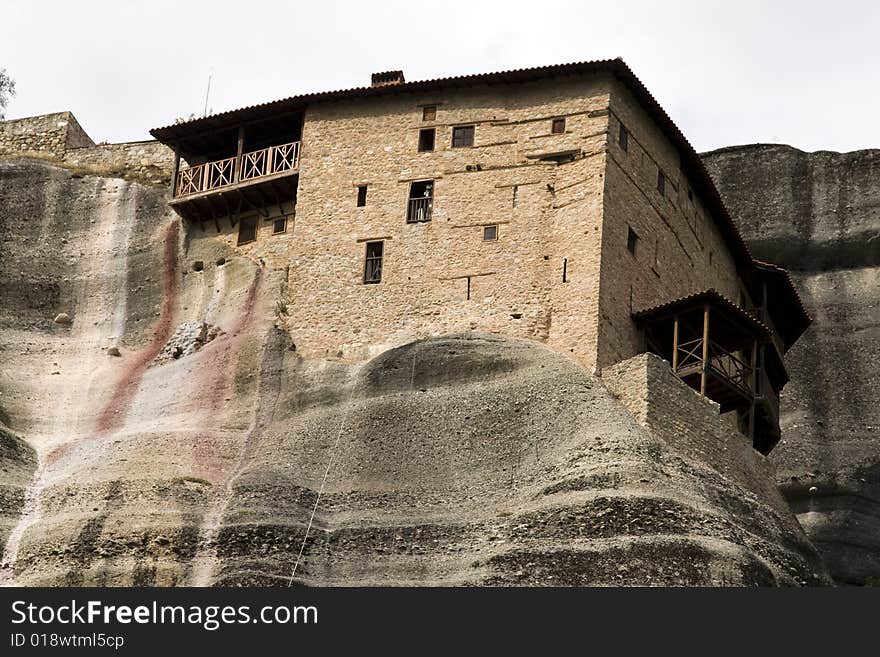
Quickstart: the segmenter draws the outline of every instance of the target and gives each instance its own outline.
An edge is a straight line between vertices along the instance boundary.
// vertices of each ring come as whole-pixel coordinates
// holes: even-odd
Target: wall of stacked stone
[[[70,111],[0,122],[0,155],[9,155],[42,154],[62,157],[67,148],[74,147],[95,146],[92,141],[81,128]]]
[[[773,499],[782,498],[775,486],[775,468],[771,461],[752,448],[747,438],[730,427],[725,416],[720,416],[718,404],[702,397],[675,375],[667,362],[653,354],[644,353],[603,369],[602,378],[606,386],[640,423],[654,435],[686,455],[707,464],[719,472],[728,476],[747,489]]]
[[[678,150],[622,84],[616,83],[612,90],[609,141],[604,196],[604,215],[600,296],[601,312],[600,342],[598,346],[598,367],[602,368],[644,350],[640,335],[630,317],[632,312],[647,309],[689,294],[714,288],[736,303],[740,289],[733,257],[712,216],[692,187],[680,165]],[[634,254],[628,248],[628,231],[631,227],[638,237]],[[619,137],[621,124],[628,133],[626,148],[622,147]],[[661,170],[665,177],[664,191],[658,190],[658,174]]]
[[[88,168],[110,175],[135,178],[140,181],[159,185],[170,184],[170,180],[174,157],[173,152],[162,144],[154,140],[96,145],[78,148],[70,148],[65,151],[62,158],[65,163],[75,167]]]
[[[608,79],[587,77],[499,87],[409,93],[348,103],[315,103],[305,115],[296,217],[288,222],[287,232],[273,236],[271,223],[261,219],[256,242],[236,247],[237,230],[228,219],[206,222],[205,230],[191,225],[189,236],[193,258],[213,262],[211,241],[223,240],[226,247],[289,273],[289,327],[299,353],[306,357],[369,358],[393,346],[435,334],[468,330],[496,332],[545,342],[593,367],[598,319],[598,272],[604,162],[608,115]],[[412,180],[435,180],[432,220],[428,223],[406,223],[406,206]],[[366,240],[385,241],[382,283],[370,286],[363,283]],[[453,126],[475,125],[474,146],[452,148]],[[435,150],[419,152],[420,129],[436,129]],[[483,241],[483,226],[498,225],[498,240]],[[577,154],[573,162],[561,163],[545,158],[561,152]],[[367,185],[366,206],[356,206],[358,185]],[[565,118],[565,132],[553,133],[553,118]],[[436,117],[423,121],[425,105],[437,105]]]
[[[129,178],[149,184],[164,185],[170,182],[173,159],[172,151],[155,140],[96,145],[79,124],[70,111],[0,122],[0,156],[28,156],[47,157],[57,163],[99,175]]]

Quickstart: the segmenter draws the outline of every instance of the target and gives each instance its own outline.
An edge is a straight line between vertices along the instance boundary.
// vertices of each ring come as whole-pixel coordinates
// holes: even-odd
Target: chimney
[[[375,73],[371,74],[371,87],[380,87],[401,84],[405,82],[403,71],[399,70],[394,71],[390,71]]]

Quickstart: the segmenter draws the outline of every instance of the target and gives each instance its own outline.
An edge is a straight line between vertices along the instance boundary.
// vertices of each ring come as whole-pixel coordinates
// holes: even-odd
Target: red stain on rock
[[[143,375],[171,336],[173,317],[175,310],[177,290],[177,249],[180,221],[175,220],[167,227],[164,244],[164,284],[163,301],[160,318],[154,330],[153,339],[149,345],[137,353],[127,366],[120,379],[110,400],[99,417],[96,426],[96,432],[99,436],[119,427],[125,419],[125,415],[136,393]]]

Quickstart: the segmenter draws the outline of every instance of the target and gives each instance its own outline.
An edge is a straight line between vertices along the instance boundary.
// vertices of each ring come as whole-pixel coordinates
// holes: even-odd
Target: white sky
[[[378,2],[227,0],[78,1],[0,0],[0,65],[16,80],[18,93],[7,109],[7,119],[70,109],[95,141],[146,140],[150,128],[171,123],[176,117],[203,113],[207,78],[213,76],[209,107],[216,112],[306,92],[368,85],[370,72],[401,68],[409,80],[623,56],[699,151],[727,145],[760,142],[787,143],[806,150],[853,150],[880,146],[880,3],[865,1],[656,0],[501,2],[422,0]]]

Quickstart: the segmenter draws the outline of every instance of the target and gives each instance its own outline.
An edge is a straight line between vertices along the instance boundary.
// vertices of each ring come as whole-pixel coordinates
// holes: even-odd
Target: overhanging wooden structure
[[[766,353],[770,350],[775,351],[773,331],[753,314],[738,306],[712,288],[651,308],[634,313],[633,318],[644,333],[647,349],[669,361],[675,374],[696,391],[719,404],[721,413],[736,412],[740,429],[751,438],[756,449],[767,454],[779,440],[779,392],[789,378],[780,358]]]
[[[184,218],[201,223],[212,220],[219,227],[218,218],[230,217],[234,225],[242,213],[256,213],[266,218],[275,215],[289,215],[295,212],[300,158],[303,112],[302,107],[288,107],[281,110],[268,111],[262,108],[173,125],[161,130],[161,139],[175,151],[175,160],[172,176],[172,208]]]

